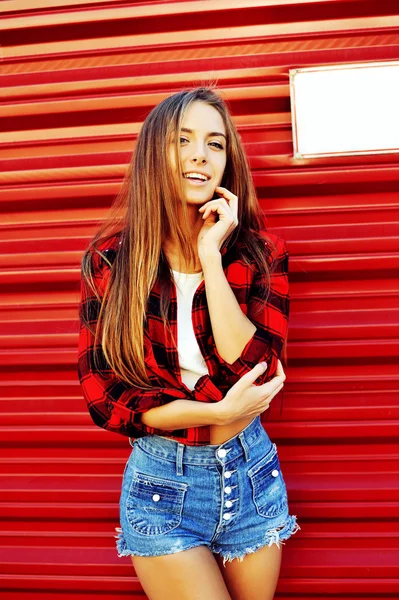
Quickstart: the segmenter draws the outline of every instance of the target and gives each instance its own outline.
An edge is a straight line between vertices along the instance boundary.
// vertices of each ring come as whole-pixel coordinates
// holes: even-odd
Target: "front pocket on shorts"
[[[254,504],[259,515],[268,518],[275,518],[284,512],[287,508],[287,493],[285,483],[282,476],[276,447],[274,443],[269,453],[248,470],[248,475],[251,481]]]
[[[153,476],[136,471],[133,477],[126,504],[126,515],[129,523],[135,531],[143,535],[155,535],[164,534],[178,527],[181,522],[185,495],[188,484],[181,483]]]

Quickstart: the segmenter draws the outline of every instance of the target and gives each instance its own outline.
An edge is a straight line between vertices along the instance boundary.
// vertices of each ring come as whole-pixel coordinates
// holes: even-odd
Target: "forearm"
[[[256,331],[256,327],[243,313],[223,271],[221,256],[217,255],[204,261],[203,268],[207,301],[213,334],[217,350],[222,358],[231,365],[240,355],[244,348]]]
[[[141,422],[145,425],[159,429],[170,430],[180,429],[210,425],[224,424],[225,420],[222,411],[221,403],[207,403],[182,399],[184,400],[175,400],[164,405],[157,407],[151,409],[142,414]]]

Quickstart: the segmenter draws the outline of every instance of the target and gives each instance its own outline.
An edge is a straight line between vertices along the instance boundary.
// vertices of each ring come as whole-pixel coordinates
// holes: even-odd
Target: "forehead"
[[[186,127],[200,133],[204,132],[205,133],[213,131],[219,131],[223,133],[226,133],[224,122],[222,117],[218,110],[206,103],[201,101],[195,101],[188,106],[184,115],[182,122],[182,127]]]

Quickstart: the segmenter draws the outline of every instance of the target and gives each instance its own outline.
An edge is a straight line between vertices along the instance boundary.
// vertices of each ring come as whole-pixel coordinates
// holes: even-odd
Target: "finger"
[[[230,201],[233,201],[238,200],[238,197],[226,188],[225,188],[221,186],[217,186],[215,189],[215,192],[223,196]]]
[[[282,377],[285,379],[286,376],[281,362],[279,359],[277,363],[276,376],[278,377]]]
[[[262,363],[258,363],[252,370],[244,374],[237,383],[242,382],[246,385],[252,384],[262,373],[264,373],[267,368],[267,363],[263,362]]]
[[[202,218],[205,219],[209,216],[213,214],[213,216],[219,215],[219,220],[227,223],[231,220],[231,225],[237,226],[238,220],[234,216],[228,206],[224,204],[222,205],[218,204],[208,208],[204,213]]]
[[[206,210],[210,207],[215,206],[219,206],[223,207],[227,210],[231,210],[229,204],[226,200],[225,198],[216,198],[218,199],[211,200],[206,203],[198,209],[198,213]]]
[[[220,204],[229,208],[229,204],[225,197],[221,197],[220,198],[216,198],[205,203],[198,209],[199,212],[205,209],[209,206],[211,205]]]
[[[279,376],[275,376],[268,382],[271,384],[273,389],[280,385],[280,384],[285,382],[286,377],[284,373],[283,375]]]
[[[284,374],[283,366],[279,358],[277,362],[277,367],[276,374],[280,375],[283,374]]]
[[[273,398],[283,389],[284,385],[284,383],[281,383],[278,387],[273,390],[269,395],[265,396],[265,399],[267,399],[269,403],[270,403]]]
[[[238,210],[238,197],[230,191],[223,187],[219,186],[215,188],[215,192],[224,196],[229,202],[230,207],[231,207],[234,214],[237,218]]]
[[[274,376],[271,380],[264,384],[260,386],[265,397],[273,393],[280,385],[284,385],[285,378]]]
[[[202,218],[205,219],[208,217],[211,212],[221,212],[223,215],[223,210],[218,210],[222,207],[216,205],[212,205],[214,206],[207,207],[203,214]]]
[[[283,388],[284,386],[284,383],[282,383],[274,390],[273,395],[274,398]]]

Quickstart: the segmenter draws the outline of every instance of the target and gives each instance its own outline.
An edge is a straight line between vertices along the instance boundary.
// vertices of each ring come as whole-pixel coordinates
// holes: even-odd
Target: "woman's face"
[[[170,146],[170,157],[172,168],[176,175],[184,179],[185,196],[188,203],[201,205],[213,198],[215,188],[221,184],[226,164],[226,132],[222,117],[215,108],[202,101],[195,101],[189,105],[183,120],[181,129],[179,133],[179,137],[182,166],[182,173],[177,173],[174,155],[174,141]]]

